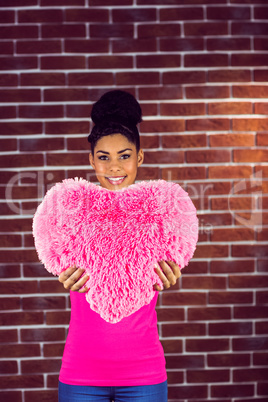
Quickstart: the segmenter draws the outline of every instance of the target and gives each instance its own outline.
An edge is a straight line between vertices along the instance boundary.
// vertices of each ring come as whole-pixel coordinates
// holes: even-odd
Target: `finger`
[[[80,280],[75,283],[74,287],[75,288],[70,290],[77,291],[80,293],[84,293],[88,291],[88,287],[86,286],[85,285],[89,278],[89,275],[87,274],[85,274]]]
[[[66,289],[71,289],[79,280],[84,273],[84,269],[78,268],[80,269],[76,269],[75,272],[64,281],[63,284]]]
[[[58,280],[62,283],[66,281],[78,268],[76,267],[69,267],[60,274]]]
[[[166,261],[172,269],[174,274],[175,274],[176,278],[176,279],[180,278],[181,274],[180,266],[178,265],[173,261]]]
[[[158,263],[160,266],[163,272],[167,279],[170,283],[170,285],[175,285],[177,280],[177,279],[173,271],[169,265],[164,261],[159,261]]]
[[[161,292],[162,290],[160,286],[156,283],[156,285],[155,283],[153,287],[154,289],[155,290]]]
[[[159,266],[155,266],[155,270],[163,284],[164,288],[167,289],[170,287],[170,282],[169,280],[165,274]]]

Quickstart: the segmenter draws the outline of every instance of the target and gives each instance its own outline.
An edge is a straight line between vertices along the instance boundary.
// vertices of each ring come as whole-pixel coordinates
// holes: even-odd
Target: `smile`
[[[127,176],[122,176],[118,177],[106,177],[106,178],[109,182],[110,183],[114,185],[118,185],[122,183],[126,177]]]

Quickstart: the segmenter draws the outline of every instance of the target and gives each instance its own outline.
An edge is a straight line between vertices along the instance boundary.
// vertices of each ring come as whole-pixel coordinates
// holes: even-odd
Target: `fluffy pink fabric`
[[[111,191],[82,179],[66,179],[49,190],[36,212],[33,222],[33,232],[38,256],[49,272],[58,275],[67,268],[73,266],[84,268],[89,273],[87,300],[94,311],[100,314],[103,319],[111,323],[115,323],[128,316],[152,300],[155,293],[153,286],[157,282],[162,288],[162,282],[154,270],[154,264],[161,260],[173,260],[182,268],[187,265],[195,250],[198,237],[198,221],[195,208],[189,196],[178,184],[161,180],[136,183],[117,191]]]

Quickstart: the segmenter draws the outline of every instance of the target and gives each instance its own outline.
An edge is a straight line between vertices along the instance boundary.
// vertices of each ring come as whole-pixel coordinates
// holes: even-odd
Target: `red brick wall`
[[[141,102],[144,113],[144,121],[141,126],[142,143],[146,156],[138,179],[163,179],[177,181],[187,190],[197,206],[200,220],[200,239],[194,259],[185,270],[178,285],[159,296],[159,332],[166,354],[170,401],[268,401],[268,323],[267,228],[268,90],[268,8],[266,0],[110,0],[0,0],[0,132],[1,232],[0,236],[1,254],[0,266],[1,284],[0,376],[1,402],[57,401],[57,380],[69,316],[69,299],[61,284],[47,273],[38,262],[31,233],[32,214],[50,185],[67,177],[81,176],[92,179],[88,163],[88,146],[86,138],[90,128],[89,116],[92,103],[104,92],[113,88],[121,88],[133,92]]]

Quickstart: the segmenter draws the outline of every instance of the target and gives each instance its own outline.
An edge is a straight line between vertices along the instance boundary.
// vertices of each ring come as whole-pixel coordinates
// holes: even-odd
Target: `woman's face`
[[[137,168],[142,164],[144,157],[143,151],[141,149],[137,154],[136,146],[121,134],[113,134],[100,138],[96,143],[94,151],[94,155],[89,154],[89,160],[91,165],[94,169],[98,180],[101,186],[109,190],[117,190],[135,183],[137,172]]]

